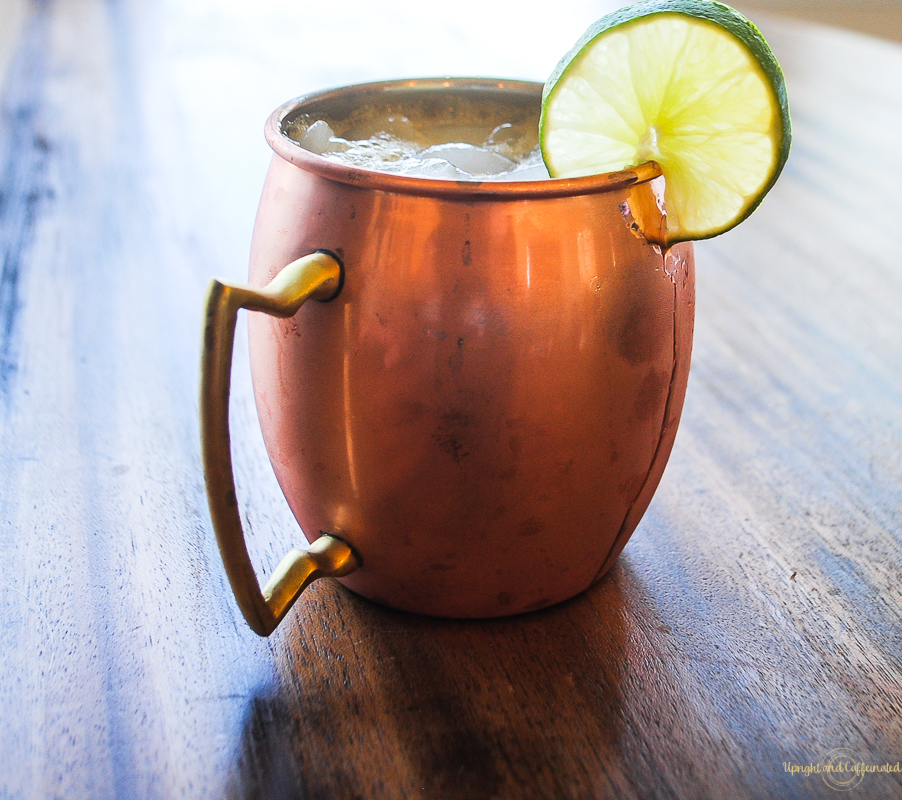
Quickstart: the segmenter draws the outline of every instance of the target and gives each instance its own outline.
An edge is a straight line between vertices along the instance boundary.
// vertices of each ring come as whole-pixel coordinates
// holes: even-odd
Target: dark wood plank
[[[483,37],[453,23],[431,43],[421,35],[435,15],[347,24],[348,59],[336,65],[321,42],[300,56],[288,46],[307,13],[328,32],[328,9],[302,13],[274,3],[252,11],[205,5],[83,2],[9,3],[0,10],[0,515],[0,797],[555,797],[835,797],[821,776],[787,773],[783,762],[806,765],[844,747],[872,766],[902,760],[902,320],[902,274],[894,244],[902,209],[897,131],[902,127],[902,50],[873,40],[776,22],[765,29],[786,69],[797,139],[783,179],[759,211],[736,231],[698,246],[698,320],[692,377],[674,455],[651,509],[611,575],[590,592],[556,608],[518,618],[480,622],[434,620],[375,607],[332,583],[317,584],[270,641],[247,630],[230,596],[207,517],[198,452],[196,383],[202,293],[209,275],[243,276],[251,225],[269,153],[259,132],[267,112],[293,93],[341,82],[441,70],[521,73],[530,68],[516,40],[481,60]],[[254,561],[267,573],[298,534],[273,478],[257,430],[246,365],[239,355],[232,404],[238,481]],[[902,797],[900,774],[867,774],[852,796]],[[587,23],[573,6],[571,35],[559,46],[560,19],[548,26],[549,51],[563,52]],[[374,30],[392,38],[382,54],[364,47]],[[535,74],[541,79],[548,56],[536,44]],[[400,51],[411,31],[420,36],[409,54]]]

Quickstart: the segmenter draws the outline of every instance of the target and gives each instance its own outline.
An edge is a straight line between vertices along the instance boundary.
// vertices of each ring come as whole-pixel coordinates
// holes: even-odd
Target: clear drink
[[[465,110],[436,119],[417,118],[416,113],[392,112],[381,110],[359,115],[350,123],[306,115],[294,119],[286,126],[285,133],[302,147],[333,161],[373,170],[417,177],[461,181],[526,181],[547,180],[549,176],[539,149],[534,119],[527,121],[515,117],[492,125],[492,121],[468,120]]]

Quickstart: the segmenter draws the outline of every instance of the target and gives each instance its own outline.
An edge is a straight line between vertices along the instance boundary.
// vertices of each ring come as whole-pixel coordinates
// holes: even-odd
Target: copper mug
[[[208,298],[202,370],[201,425],[208,498],[222,558],[239,605],[253,631],[271,634],[309,581],[329,574],[360,595],[395,608],[447,617],[488,617],[520,613],[557,603],[585,590],[605,574],[638,524],[662,476],[676,433],[688,379],[694,315],[694,273],[692,244],[661,247],[664,220],[657,165],[577,179],[503,183],[455,182],[376,172],[331,162],[298,146],[287,134],[300,118],[326,118],[339,133],[374,108],[434,121],[441,136],[445,124],[490,129],[514,118],[536,127],[543,88],[537,83],[477,79],[436,79],[361,85],[305,96],[284,105],[269,117],[265,133],[274,153],[257,213],[247,286],[213,280]],[[254,392],[266,448],[286,499],[311,546],[290,551],[262,590],[248,556],[237,506],[229,446],[228,397],[233,336],[238,308],[250,308],[248,327]]]

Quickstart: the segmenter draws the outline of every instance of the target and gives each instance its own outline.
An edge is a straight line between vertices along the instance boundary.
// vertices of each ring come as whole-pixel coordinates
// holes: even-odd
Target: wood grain
[[[895,244],[902,212],[898,132],[902,127],[902,50],[892,44],[778,21],[764,28],[786,70],[796,138],[784,176],[762,207],[737,230],[699,246],[696,345],[683,422],[668,469],[648,514],[609,577],[582,597],[537,614],[483,622],[433,620],[377,607],[330,583],[317,583],[271,640],[260,640],[246,628],[229,593],[208,520],[199,460],[196,390],[202,292],[210,274],[241,278],[268,153],[259,130],[268,111],[293,94],[345,81],[390,77],[424,55],[374,51],[365,18],[347,26],[348,62],[326,64],[321,44],[304,53],[281,46],[302,16],[272,1],[250,11],[203,3],[161,4],[77,0],[0,6],[0,571],[0,797],[469,798],[835,798],[822,776],[787,773],[783,762],[807,766],[844,747],[872,766],[902,761],[902,272]],[[271,474],[258,431],[246,367],[239,354],[231,407],[237,477],[254,561],[265,574],[299,535]],[[522,41],[511,41],[480,61],[480,33],[436,40],[433,57],[487,72],[523,71]],[[901,774],[867,774],[850,797],[902,798]],[[413,20],[399,9],[400,40],[442,23],[433,11]],[[561,9],[576,37],[591,20],[577,3]]]

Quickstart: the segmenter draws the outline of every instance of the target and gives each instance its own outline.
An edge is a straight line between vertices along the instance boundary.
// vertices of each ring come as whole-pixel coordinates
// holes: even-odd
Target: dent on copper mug
[[[574,596],[598,581],[620,553],[652,499],[673,445],[688,379],[694,315],[694,273],[692,244],[660,247],[664,218],[655,163],[612,174],[536,182],[480,183],[408,177],[336,163],[299,147],[287,134],[299,119],[326,119],[339,135],[375,108],[442,125],[494,126],[519,119],[537,127],[542,85],[483,79],[425,79],[353,86],[304,96],[279,108],[268,120],[265,133],[274,153],[262,194],[251,247],[249,286],[212,280],[208,296],[201,383],[201,424],[207,492],[219,547],[236,599],[251,628],[263,636],[272,632],[310,580],[330,574],[361,596],[396,608],[449,617],[491,617],[538,609]],[[311,546],[290,551],[262,591],[248,556],[237,507],[229,446],[228,399],[233,336],[238,308],[250,309],[248,327],[254,392],[266,448],[285,497]]]

